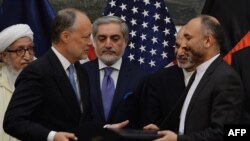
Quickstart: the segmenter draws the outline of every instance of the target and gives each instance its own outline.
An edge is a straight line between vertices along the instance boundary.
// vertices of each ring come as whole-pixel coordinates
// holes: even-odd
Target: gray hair
[[[87,14],[83,11],[73,8],[65,8],[67,9],[63,9],[59,11],[58,11],[57,15],[56,15],[51,27],[51,41],[54,42],[58,42],[60,37],[60,33],[61,33],[66,30],[73,28],[74,24],[76,19],[77,13],[81,13],[85,15]]]
[[[116,23],[120,25],[121,27],[121,31],[126,41],[128,41],[129,35],[129,29],[125,21],[124,21],[120,18],[116,16],[105,16],[101,17],[95,20],[95,22],[93,24],[92,28],[93,40],[96,41],[96,35],[98,31],[98,29],[97,29],[99,25],[103,24]]]

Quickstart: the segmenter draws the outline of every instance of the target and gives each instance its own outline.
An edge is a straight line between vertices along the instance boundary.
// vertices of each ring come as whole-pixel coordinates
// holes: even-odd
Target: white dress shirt
[[[109,67],[113,68],[113,70],[111,74],[111,76],[114,82],[115,88],[116,88],[118,78],[120,69],[121,68],[122,58],[120,58],[120,59],[113,64],[114,65],[108,66],[105,64],[99,59],[98,60],[99,65],[100,81],[100,88],[102,88],[102,83],[104,76],[104,68]]]
[[[52,50],[55,54],[61,63],[67,75],[68,76],[69,76],[69,72],[68,69],[71,64],[65,57],[52,46],[52,48],[51,46]],[[74,75],[76,81],[77,93],[77,95],[78,99],[81,106],[80,107],[82,111],[82,104],[79,91],[79,83],[76,72],[76,70],[75,68]],[[47,141],[53,141],[54,137],[56,133],[56,131],[51,131],[48,136],[47,139]]]
[[[207,69],[211,64],[219,55],[218,53],[217,55],[213,57],[207,61],[203,63],[196,68],[197,73],[196,74],[195,79],[190,88],[185,99],[181,112],[180,116],[179,133],[181,135],[185,134],[184,133],[185,123],[186,113],[188,109],[189,105],[189,104],[194,93],[202,77]]]
[[[189,81],[189,80],[194,72],[194,71],[189,72],[184,69],[181,70],[183,70],[184,78],[184,82],[186,87],[187,85]]]

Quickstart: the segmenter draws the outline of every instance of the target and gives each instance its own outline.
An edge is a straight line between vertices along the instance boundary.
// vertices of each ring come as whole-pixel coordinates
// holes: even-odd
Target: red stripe
[[[89,60],[94,60],[96,57],[95,50],[93,46],[91,46],[93,45],[89,46],[89,50],[88,55]]]
[[[232,58],[232,54],[246,47],[249,47],[250,45],[250,30],[236,45],[236,46],[231,49],[224,57],[224,60],[229,64],[231,64]]]

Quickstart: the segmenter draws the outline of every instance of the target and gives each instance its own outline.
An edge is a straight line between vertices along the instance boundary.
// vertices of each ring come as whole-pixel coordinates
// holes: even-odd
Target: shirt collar
[[[219,57],[220,54],[218,54],[216,55],[205,62],[200,65],[196,68],[197,72],[197,73],[204,72],[205,72],[210,65],[215,59]]]
[[[99,59],[98,60],[99,66],[99,70],[101,70],[107,67],[111,67],[114,68],[114,69],[119,71],[121,66],[122,60],[122,58],[120,58],[120,59],[113,64],[114,65],[108,66],[105,64]]]
[[[182,69],[184,74],[184,77],[187,78],[191,76],[194,72],[195,71],[189,71],[191,72],[184,70],[186,69]]]
[[[65,71],[66,69],[67,71],[68,67],[72,64],[58,51],[57,50],[57,49],[52,46],[52,50],[58,58],[62,65]]]
[[[188,81],[193,73],[195,72],[193,71],[191,71],[189,72],[184,69],[182,69],[184,76],[184,78],[185,82],[184,80],[186,87],[188,83]]]

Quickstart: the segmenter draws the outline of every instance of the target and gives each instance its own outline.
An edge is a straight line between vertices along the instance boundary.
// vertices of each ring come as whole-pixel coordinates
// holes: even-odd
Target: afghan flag
[[[205,4],[202,11],[202,14],[205,14],[213,16],[217,18],[223,27],[224,28],[225,36],[225,40],[221,50],[222,55],[224,55],[224,60],[230,64],[231,64],[231,60],[232,54],[242,49],[250,46],[250,0],[206,0]]]

